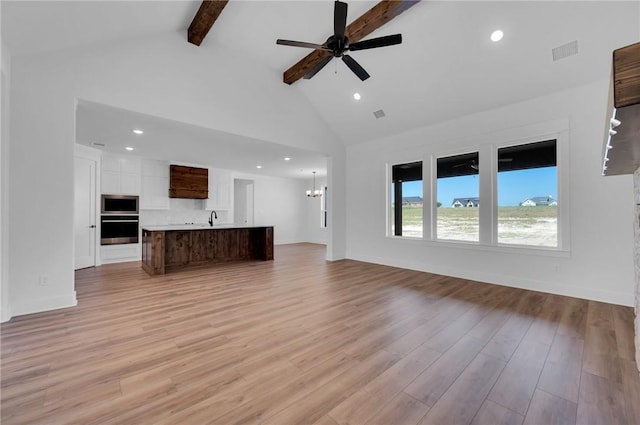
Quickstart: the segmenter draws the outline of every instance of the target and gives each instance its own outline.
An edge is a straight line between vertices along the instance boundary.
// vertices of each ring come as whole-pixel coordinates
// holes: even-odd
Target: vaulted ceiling
[[[433,1],[423,0],[369,36],[375,37],[402,32],[403,44],[396,46],[355,52],[351,54],[372,76],[362,83],[341,61],[334,60],[311,80],[300,80],[287,88],[303,94],[317,111],[319,119],[324,120],[346,145],[355,144],[481,111],[506,105],[597,80],[610,78],[612,50],[640,40],[640,3],[605,1],[497,1]],[[186,30],[200,5],[200,1],[158,1],[122,2],[68,1],[20,2],[2,1],[2,38],[13,55],[24,55],[145,36],[172,31],[184,31],[186,44]],[[223,45],[261,65],[255,69],[271,69],[278,76],[310,51],[305,49],[275,45],[276,38],[323,43],[333,31],[333,1],[256,1],[230,0],[199,48],[203,55],[216,54],[215,46]],[[347,23],[364,13],[378,2],[350,1]],[[552,49],[577,40],[578,54],[553,61]],[[504,30],[503,41],[492,43],[488,37],[494,29]],[[384,110],[386,117],[377,120],[373,111]],[[361,101],[353,100],[353,92],[361,93]]]

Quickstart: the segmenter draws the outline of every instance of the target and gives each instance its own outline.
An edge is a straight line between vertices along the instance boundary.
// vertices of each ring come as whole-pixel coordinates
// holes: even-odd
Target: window
[[[327,185],[319,187],[322,193],[322,195],[320,204],[321,216],[321,222],[320,227],[322,228],[326,228],[327,226]]]
[[[480,203],[479,192],[479,152],[439,158],[437,160],[437,211],[436,216],[437,228],[437,239],[446,240],[471,241],[479,241],[479,207]]]
[[[497,196],[498,214],[498,243],[550,247],[558,247],[558,190],[556,140],[539,142],[501,148],[497,150],[498,162]]]
[[[401,164],[392,166],[391,199],[391,234],[397,236],[401,236],[421,238],[423,235],[423,200],[422,161],[417,162]]]
[[[486,135],[472,147],[453,153],[430,154],[424,170],[422,161],[392,165],[388,167],[387,235],[423,239],[427,244],[464,243],[468,247],[488,248],[500,250],[529,249],[568,252],[570,248],[568,213],[570,199],[565,196],[569,179],[568,172],[561,164],[568,148],[565,122],[551,122],[531,127],[534,132],[547,135],[536,139],[531,138],[518,129],[514,136],[497,135],[503,140],[496,142],[494,135]],[[427,206],[424,210],[422,195]]]

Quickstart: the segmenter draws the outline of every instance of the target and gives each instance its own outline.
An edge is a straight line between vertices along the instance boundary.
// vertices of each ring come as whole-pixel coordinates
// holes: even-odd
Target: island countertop
[[[213,265],[221,262],[247,260],[273,260],[274,230],[273,226],[224,224],[211,226],[207,224],[178,224],[176,225],[151,225],[142,227],[142,268],[151,275],[163,274],[193,266],[201,266],[207,264]]]
[[[206,223],[197,223],[193,224],[179,224],[157,225],[143,225],[141,229],[153,232],[158,231],[174,231],[197,230],[208,230],[231,229],[251,229],[258,228],[275,227],[272,225],[246,225],[229,223],[227,224],[215,224],[212,226]]]

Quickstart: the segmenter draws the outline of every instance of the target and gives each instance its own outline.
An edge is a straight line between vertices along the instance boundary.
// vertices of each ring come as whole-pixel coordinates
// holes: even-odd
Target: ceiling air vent
[[[386,116],[385,112],[381,109],[379,110],[373,112],[373,113],[376,119],[379,119]]]
[[[552,49],[553,61],[557,61],[564,58],[578,54],[578,41],[576,40]]]

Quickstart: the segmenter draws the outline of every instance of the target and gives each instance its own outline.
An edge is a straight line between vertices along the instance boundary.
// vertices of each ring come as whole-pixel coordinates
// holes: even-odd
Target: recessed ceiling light
[[[135,129],[131,131],[134,131],[132,132],[138,135],[140,135],[144,133],[144,131],[139,129]]]
[[[361,98],[361,97],[360,93],[357,93],[357,92],[353,94],[353,98],[356,100],[360,100]]]
[[[292,159],[289,157],[285,157],[284,159],[285,161],[289,161]]]
[[[496,31],[493,31],[490,37],[493,42],[497,42],[501,40],[502,39],[504,34],[503,31],[499,30],[494,30]]]
[[[257,165],[256,167],[257,169],[261,169],[263,167],[261,165]]]
[[[124,148],[128,151],[132,151],[135,149],[132,147],[128,147],[128,146]]]

